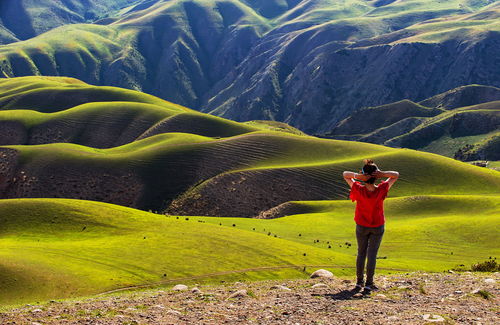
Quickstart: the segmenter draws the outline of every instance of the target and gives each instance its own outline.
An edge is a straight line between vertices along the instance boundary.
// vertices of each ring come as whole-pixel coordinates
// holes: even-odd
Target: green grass
[[[2,228],[0,232],[0,298],[0,304],[11,304],[43,299],[68,297],[100,292],[126,286],[159,282],[164,280],[265,266],[335,264],[342,265],[349,264],[352,258],[344,254],[338,254],[300,244],[245,231],[199,222],[193,219],[168,217],[101,203],[70,200],[35,200],[3,200],[0,204]],[[273,277],[273,270],[247,274],[246,279],[259,279]],[[282,276],[294,277],[301,276],[302,272],[292,268],[278,273]],[[339,273],[347,273],[340,268]],[[304,258],[303,252],[309,253]]]
[[[396,267],[415,270],[442,271],[461,264],[469,265],[492,256],[499,256],[500,250],[494,241],[499,234],[498,229],[492,229],[490,225],[497,224],[500,220],[500,199],[498,195],[488,196],[437,196],[418,196],[395,198],[389,198],[385,205],[386,231],[379,255],[388,258],[379,260],[379,266]],[[354,235],[354,224],[353,219],[354,203],[343,201],[291,202],[301,214],[287,216],[282,218],[269,220],[227,218],[221,223],[228,228],[236,223],[236,228],[263,234],[271,233],[271,237],[276,235],[280,238],[338,253],[356,254],[356,241]],[[195,218],[210,223],[218,224],[221,220],[214,218]],[[352,247],[346,246],[346,242],[352,243]]]
[[[424,151],[434,153],[449,157],[453,157],[457,150],[469,144],[472,145],[481,143],[484,140],[494,135],[499,134],[499,131],[489,133],[469,136],[457,137],[444,136],[430,143],[426,146],[418,149]]]
[[[2,225],[0,232],[0,304],[7,305],[87,295],[135,285],[150,284],[155,286],[163,282],[172,286],[178,282],[201,281],[205,282],[307,277],[302,270],[302,265],[325,265],[337,275],[353,275],[356,249],[353,215],[354,204],[348,201],[295,202],[305,213],[272,220],[164,216],[97,202],[54,199],[22,199],[0,201],[0,218]],[[386,203],[387,226],[379,256],[386,257],[378,260],[379,273],[398,272],[392,268],[404,270],[443,271],[461,264],[469,265],[500,253],[494,239],[500,234],[491,225],[500,222],[500,201],[498,196],[418,196],[388,199]],[[251,269],[284,265],[297,266],[284,269]],[[202,277],[191,281],[185,277]],[[316,268],[308,267],[307,272]]]

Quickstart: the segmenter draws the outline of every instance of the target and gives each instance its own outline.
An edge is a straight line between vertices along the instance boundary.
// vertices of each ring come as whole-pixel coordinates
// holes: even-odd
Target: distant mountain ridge
[[[71,76],[96,85],[109,85],[144,91],[176,103],[238,121],[269,119],[283,121],[310,133],[326,133],[355,110],[364,107],[381,105],[405,99],[419,101],[460,86],[478,84],[500,87],[500,65],[494,54],[500,52],[500,6],[497,1],[481,0],[459,0],[440,2],[425,0],[416,1],[308,0],[245,0],[113,1],[104,6],[101,1],[93,0],[90,6],[100,13],[113,12],[118,13],[93,24],[80,24],[63,26],[27,41],[0,46],[0,76],[50,75]],[[0,7],[0,18],[5,16],[5,7]],[[60,3],[77,3],[69,0]]]
[[[432,152],[441,154],[467,161],[478,160],[500,160],[500,88],[475,85],[456,88],[417,103],[406,100],[380,106],[360,109],[336,125],[326,136],[330,138],[360,141],[385,145],[395,147],[403,147]]]

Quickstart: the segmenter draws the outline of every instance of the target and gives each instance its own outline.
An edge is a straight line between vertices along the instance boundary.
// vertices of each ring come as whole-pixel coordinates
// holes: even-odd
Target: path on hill
[[[78,301],[57,301],[37,306],[27,305],[17,309],[0,313],[0,324],[101,324],[105,325],[120,324],[291,324],[471,324],[481,325],[498,323],[500,307],[498,301],[500,276],[498,272],[481,274],[467,272],[459,274],[441,273],[410,273],[387,276],[377,276],[376,280],[381,290],[371,295],[355,299],[351,291],[354,283],[346,278],[266,281],[199,286],[196,290],[174,291],[169,288],[121,294]]]

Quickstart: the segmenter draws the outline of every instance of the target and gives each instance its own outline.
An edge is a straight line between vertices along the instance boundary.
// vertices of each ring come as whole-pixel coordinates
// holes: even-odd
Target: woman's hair
[[[372,159],[365,159],[364,161],[364,165],[362,169],[362,173],[366,175],[370,175],[374,172],[378,170],[378,168],[377,166]],[[366,181],[366,183],[373,184],[375,183],[376,177],[372,177]]]

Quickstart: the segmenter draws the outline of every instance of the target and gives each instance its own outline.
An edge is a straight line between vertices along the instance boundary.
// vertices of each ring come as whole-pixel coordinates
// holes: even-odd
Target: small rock
[[[496,283],[496,280],[491,278],[488,278],[484,280],[485,283],[494,284]]]
[[[386,298],[386,295],[382,294],[377,294],[376,297],[382,298]]]
[[[389,321],[397,321],[398,319],[398,317],[396,316],[390,316],[386,319]]]
[[[192,288],[191,292],[196,294],[200,294],[201,292],[201,290],[199,288],[195,287],[193,288]]]
[[[291,290],[291,289],[285,286],[281,285],[275,285],[271,287],[271,289],[276,290],[292,291]]]
[[[184,291],[188,290],[188,287],[187,286],[182,284],[179,284],[175,286],[171,289],[174,291]]]
[[[448,273],[454,274],[455,272],[452,270],[448,270]]]
[[[316,283],[318,284],[314,284],[312,287],[313,289],[324,288],[328,288],[328,285],[327,285],[323,283]]]
[[[323,269],[319,269],[311,274],[310,278],[324,277],[325,278],[333,278],[334,276],[332,272]]]
[[[43,311],[43,310],[38,308],[31,311],[34,313],[44,312]]]
[[[36,322],[32,322],[31,325],[43,325],[40,323]]]
[[[438,315],[424,314],[423,317],[424,320],[430,322],[443,322],[446,320],[443,317]]]
[[[456,294],[460,294],[464,293],[460,290],[457,290],[453,292]]]
[[[235,292],[228,297],[228,299],[235,298],[246,297],[248,295],[246,290],[242,289],[244,290],[239,290]]]
[[[174,315],[178,315],[178,316],[182,315],[182,313],[176,310],[171,309],[166,312],[168,314]]]

